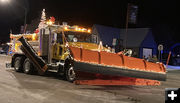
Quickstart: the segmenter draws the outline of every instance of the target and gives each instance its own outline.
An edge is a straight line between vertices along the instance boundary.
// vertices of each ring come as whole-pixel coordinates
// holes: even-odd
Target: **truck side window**
[[[62,33],[58,33],[57,36],[57,43],[63,44],[63,42]]]

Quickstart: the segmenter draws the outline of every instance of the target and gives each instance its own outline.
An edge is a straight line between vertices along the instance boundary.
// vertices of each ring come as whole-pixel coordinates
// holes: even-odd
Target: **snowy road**
[[[17,73],[12,69],[6,69],[5,66],[5,62],[6,62],[10,61],[10,57],[0,55],[0,103],[164,103],[164,93],[165,88],[175,88],[180,87],[180,72],[179,70],[171,71],[168,72],[167,81],[163,82],[161,86],[95,86],[79,85],[75,85],[73,84],[60,79],[52,74],[50,74],[46,76],[28,75],[21,73]]]

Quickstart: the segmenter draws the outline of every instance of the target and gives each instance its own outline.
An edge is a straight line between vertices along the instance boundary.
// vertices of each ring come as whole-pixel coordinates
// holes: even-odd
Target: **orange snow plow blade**
[[[76,71],[77,75],[76,74],[77,78],[77,81],[76,79],[75,84],[82,85],[160,85],[160,82],[156,80],[152,80],[144,79],[129,77],[119,76],[113,76],[100,74],[90,73],[78,71]]]
[[[77,76],[77,80],[75,82],[76,84],[80,84],[101,85],[149,85],[158,85],[161,83],[158,81],[165,81],[166,79],[166,70],[163,64],[161,63],[154,63],[148,62],[143,59],[142,59],[131,57],[126,56],[122,54],[110,53],[103,51],[99,52],[75,47],[70,47],[71,53],[74,59],[74,68],[76,72]],[[88,75],[90,76],[85,76]]]

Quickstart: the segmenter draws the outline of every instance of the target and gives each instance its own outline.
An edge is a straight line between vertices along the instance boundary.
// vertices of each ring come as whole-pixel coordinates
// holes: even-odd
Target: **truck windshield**
[[[86,33],[82,32],[73,32],[67,31],[66,33],[65,31],[65,36],[68,42],[91,42],[91,34]]]

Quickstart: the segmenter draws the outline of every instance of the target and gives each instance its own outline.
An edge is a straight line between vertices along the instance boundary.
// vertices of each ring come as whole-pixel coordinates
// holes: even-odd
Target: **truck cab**
[[[48,25],[44,28],[40,29],[40,33],[26,34],[21,34],[15,35],[11,34],[11,42],[12,44],[11,49],[13,53],[12,61],[11,65],[15,68],[16,71],[20,72],[24,72],[28,74],[32,74],[35,70],[34,68],[41,68],[39,69],[45,68],[45,64],[47,66],[49,71],[54,71],[61,75],[63,75],[66,79],[67,80],[71,82],[75,80],[75,73],[73,69],[73,58],[69,49],[69,47],[74,47],[92,50],[94,51],[98,51],[99,49],[99,45],[92,43],[91,38],[91,30],[89,29],[84,28],[76,26],[62,25]],[[26,51],[22,51],[27,48],[22,49],[22,41],[20,42],[19,38],[23,39],[22,38],[22,37],[26,39],[25,41],[27,46],[31,48]],[[44,64],[44,67],[40,66],[36,66],[38,65],[37,61],[42,61],[42,62],[38,64]],[[29,52],[28,50],[33,51],[29,53],[27,52]],[[33,53],[35,57],[32,56]],[[31,58],[30,60],[27,58]],[[38,59],[40,60],[35,60]]]

